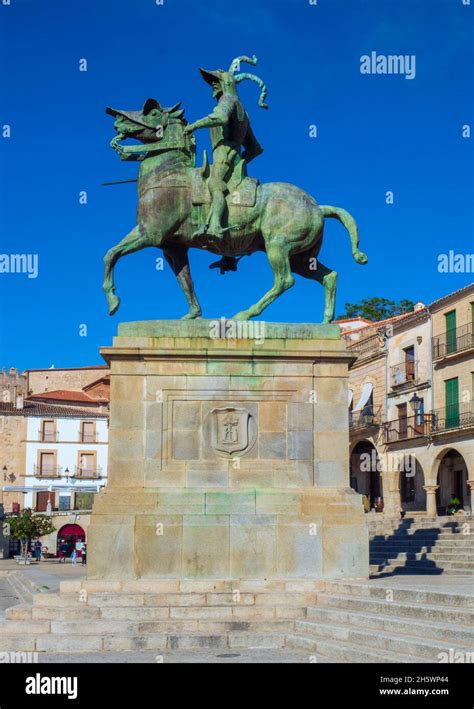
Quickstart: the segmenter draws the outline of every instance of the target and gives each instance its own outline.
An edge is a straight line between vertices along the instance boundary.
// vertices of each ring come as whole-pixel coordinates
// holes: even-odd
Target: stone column
[[[384,517],[395,518],[400,518],[401,506],[399,484],[399,475],[400,474],[386,471],[382,471],[381,475],[383,488],[384,512]]]
[[[440,485],[435,485],[425,485],[423,489],[426,491],[426,515],[430,517],[436,517],[437,515],[436,493]]]

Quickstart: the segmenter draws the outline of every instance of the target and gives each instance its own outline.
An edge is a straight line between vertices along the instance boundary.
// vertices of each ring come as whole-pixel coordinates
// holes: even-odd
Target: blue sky
[[[109,318],[101,288],[104,253],[134,226],[137,186],[100,187],[102,181],[134,178],[138,165],[122,163],[109,147],[113,120],[103,112],[106,105],[137,110],[150,95],[166,106],[182,100],[190,121],[206,115],[213,107],[211,91],[199,76],[198,67],[226,68],[235,56],[255,53],[260,61],[254,70],[267,82],[269,111],[258,108],[258,88],[248,81],[239,89],[264,152],[249,170],[263,181],[289,181],[305,189],[321,203],[346,207],[356,217],[369,264],[363,268],[352,261],[348,237],[343,227],[331,219],[326,225],[321,260],[340,274],[336,313],[344,312],[344,304],[373,296],[431,301],[472,281],[472,273],[442,274],[437,269],[438,255],[452,250],[465,254],[473,251],[473,204],[474,166],[472,140],[461,138],[462,125],[473,123],[473,7],[456,0],[318,0],[316,7],[305,0],[241,0],[237,3],[208,0],[163,0],[84,0],[80,2],[12,0],[9,6],[0,5],[1,125],[11,125],[11,138],[0,138],[0,253],[38,253],[40,273],[35,280],[19,274],[0,274],[0,366],[25,368],[86,365],[102,362],[97,347],[110,344],[119,321],[182,317],[186,304],[170,270],[156,271],[155,259],[162,254],[152,248],[124,258],[116,268],[116,284],[123,303],[116,316]],[[237,274],[207,270],[213,256],[193,250],[190,265],[205,317],[229,316],[255,302],[271,284],[271,272],[262,254],[241,260]],[[297,278],[296,285],[265,311],[265,319],[277,321],[321,321],[324,295],[320,285]],[[361,75],[360,56],[370,53],[416,55],[416,77],[411,81],[400,75]],[[199,157],[209,142],[204,130],[197,133]],[[79,72],[79,59],[87,58],[88,72]],[[88,193],[87,206],[78,203],[81,189]],[[318,139],[308,137],[311,124],[317,125]],[[386,205],[385,194],[394,191],[394,205]],[[80,325],[87,325],[87,337],[80,336]]]

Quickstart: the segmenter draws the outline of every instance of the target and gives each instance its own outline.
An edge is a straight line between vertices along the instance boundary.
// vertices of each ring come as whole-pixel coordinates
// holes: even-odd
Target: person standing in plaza
[[[69,547],[68,546],[67,542],[64,540],[62,540],[60,545],[59,552],[59,562],[66,562],[67,555]]]

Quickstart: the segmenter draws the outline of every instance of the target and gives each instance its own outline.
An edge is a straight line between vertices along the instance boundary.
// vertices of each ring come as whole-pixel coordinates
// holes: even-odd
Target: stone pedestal
[[[122,323],[112,346],[101,351],[111,368],[111,406],[107,488],[96,497],[88,534],[88,579],[324,579],[368,576],[368,535],[360,496],[349,488],[347,378],[352,355],[347,352],[336,325],[288,324],[200,320]]]

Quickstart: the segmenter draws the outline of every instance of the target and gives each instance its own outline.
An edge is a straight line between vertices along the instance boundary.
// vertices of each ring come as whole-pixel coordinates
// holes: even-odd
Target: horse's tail
[[[344,209],[332,206],[320,205],[320,208],[325,218],[336,218],[342,223],[349,233],[352,249],[352,255],[355,261],[360,264],[364,264],[367,263],[368,259],[366,254],[359,250],[359,235],[357,225],[351,214]]]

